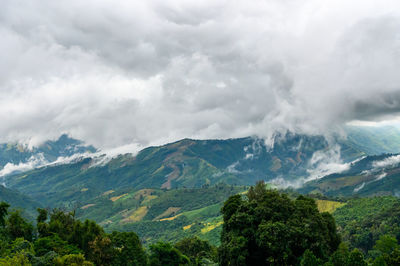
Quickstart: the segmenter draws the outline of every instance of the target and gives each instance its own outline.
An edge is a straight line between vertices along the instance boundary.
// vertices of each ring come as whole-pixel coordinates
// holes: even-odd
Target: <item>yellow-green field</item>
[[[317,206],[319,211],[322,212],[326,212],[333,213],[336,209],[345,205],[345,203],[335,201],[325,200],[316,200]]]

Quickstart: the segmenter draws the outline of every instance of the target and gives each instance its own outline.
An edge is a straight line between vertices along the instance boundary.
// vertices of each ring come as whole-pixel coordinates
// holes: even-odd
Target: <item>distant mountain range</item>
[[[348,169],[342,172],[329,175],[317,180],[306,183],[303,187],[298,190],[302,193],[319,193],[331,196],[354,196],[391,195],[400,196],[400,154],[381,154],[383,155],[368,156],[355,163],[349,165]]]
[[[308,175],[309,167],[318,167],[319,161],[330,160],[332,147],[323,137],[287,134],[284,138],[277,139],[273,147],[267,147],[262,139],[254,138],[247,138],[223,140],[194,140],[186,139],[173,143],[157,147],[150,147],[141,151],[135,156],[130,154],[122,155],[105,162],[103,157],[85,158],[73,163],[45,166],[18,174],[8,175],[5,180],[7,187],[19,190],[45,205],[54,206],[75,204],[96,196],[108,190],[118,190],[126,188],[137,189],[152,188],[167,189],[179,187],[198,187],[220,183],[239,185],[252,185],[258,180],[271,180],[281,177],[291,181]],[[355,149],[343,142],[339,144],[342,149],[342,160],[351,161],[364,155],[363,151]],[[320,158],[313,165],[312,160],[317,150]]]
[[[186,235],[197,235],[218,244],[222,218],[219,211],[225,199],[233,194],[246,191],[248,185],[252,185],[260,179],[275,184],[301,184],[311,178],[319,178],[306,183],[296,191],[303,193],[316,193],[330,196],[377,195],[397,195],[400,191],[400,155],[390,154],[400,151],[400,131],[393,127],[386,129],[348,127],[348,139],[338,138],[327,141],[324,137],[289,134],[276,136],[274,145],[267,146],[263,140],[255,137],[221,140],[198,140],[186,139],[160,146],[146,148],[135,155],[123,154],[112,158],[97,152],[95,148],[64,135],[56,141],[49,141],[36,148],[28,149],[16,144],[2,144],[0,149],[3,177],[6,187],[0,186],[0,199],[10,202],[12,206],[26,209],[29,217],[34,217],[36,207],[61,207],[75,211],[78,218],[95,220],[107,230],[135,230],[147,244],[159,239],[174,241]],[[33,163],[34,158],[42,158],[37,164]],[[60,160],[72,156],[75,160]]]
[[[94,147],[89,145],[85,145],[82,141],[71,138],[67,135],[64,134],[54,141],[49,140],[45,142],[37,147],[32,147],[30,148],[25,145],[17,143],[10,143],[0,144],[0,170],[8,163],[16,165],[34,161],[36,160],[39,166],[39,161],[46,162],[51,162],[55,161],[60,157],[68,157],[78,153],[84,153],[88,152],[92,153],[96,151]]]
[[[286,182],[295,182],[301,178],[306,179],[310,174],[322,176],[335,173],[335,166],[353,161],[364,156],[381,152],[394,151],[396,147],[400,147],[400,131],[395,127],[385,130],[368,128],[364,130],[354,127],[348,127],[349,134],[347,139],[339,139],[328,142],[323,136],[311,136],[291,134],[276,136],[274,146],[266,146],[262,139],[250,137],[246,138],[222,140],[196,140],[186,139],[161,146],[146,148],[135,155],[127,154],[106,160],[106,156],[87,157],[68,163],[43,166],[21,173],[15,173],[4,177],[7,187],[20,191],[47,206],[73,206],[110,190],[133,189],[137,190],[146,188],[167,189],[183,187],[198,187],[222,183],[237,185],[252,185],[258,180]],[[46,160],[55,161],[58,156],[66,156],[84,152],[92,152],[96,149],[64,135],[54,142],[48,142],[30,151],[19,151],[17,146],[3,145],[2,153],[11,155],[9,161],[16,162],[14,154],[21,153],[19,158],[26,159],[33,154],[42,154]],[[390,130],[391,134],[384,133]]]

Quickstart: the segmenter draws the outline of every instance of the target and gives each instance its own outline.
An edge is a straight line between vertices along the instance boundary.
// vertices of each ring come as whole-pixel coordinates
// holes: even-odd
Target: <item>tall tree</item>
[[[0,202],[0,226],[4,227],[5,225],[5,221],[7,220],[5,220],[8,213],[8,209],[10,206],[8,203],[4,202]]]
[[[329,213],[319,213],[315,200],[300,195],[296,200],[291,200],[287,195],[274,190],[266,190],[263,183],[259,182],[251,191],[247,198],[237,195],[230,197],[225,203],[222,209],[224,220],[223,230],[221,236],[221,242],[219,259],[221,265],[296,265],[300,263],[300,259],[307,248],[316,258],[325,260],[330,254],[336,250],[340,242],[340,238],[336,231],[335,221]]]

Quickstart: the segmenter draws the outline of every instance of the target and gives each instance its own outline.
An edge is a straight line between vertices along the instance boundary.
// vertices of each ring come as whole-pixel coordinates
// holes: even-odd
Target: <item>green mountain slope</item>
[[[7,188],[1,185],[0,186],[0,202],[3,201],[9,203],[12,209],[18,209],[23,210],[25,215],[31,220],[36,216],[36,208],[41,207],[42,207],[41,204],[33,200],[29,197],[20,193],[20,192],[13,190]]]
[[[366,154],[373,155],[378,155],[384,153],[400,153],[400,128],[395,126],[372,127],[360,127],[350,126],[346,128],[347,137],[347,141],[353,148],[363,150]]]
[[[136,156],[128,155],[122,155],[104,164],[99,164],[100,158],[86,158],[73,163],[43,167],[20,174],[7,177],[6,182],[7,186],[18,190],[41,202],[46,206],[72,206],[109,190],[155,188],[198,187],[220,183],[243,185],[252,185],[258,180],[271,180],[277,177],[283,177],[287,180],[295,180],[300,177],[308,175],[309,162],[316,151],[323,152],[329,150],[329,145],[323,137],[295,135],[289,134],[283,138],[277,139],[273,147],[266,147],[262,140],[255,138],[249,138],[222,140],[194,140],[186,139],[159,147],[150,147],[140,151]],[[346,152],[345,160],[351,160],[364,154],[358,150],[354,150],[343,144],[343,148]]]
[[[369,156],[351,165],[351,166],[347,171],[326,176],[318,180],[312,181],[307,183],[301,188],[298,191],[302,193],[320,193],[331,196],[349,196],[394,195],[400,195],[400,155],[384,154],[383,155]]]
[[[367,253],[367,251],[372,249],[378,239],[383,235],[390,235],[396,237],[398,237],[400,233],[400,199],[392,196],[386,196],[382,197],[374,197],[356,198],[348,200],[343,206],[335,210],[333,214],[343,239],[350,244],[351,248],[358,248]]]
[[[138,191],[132,190],[112,191],[108,191],[84,203],[76,209],[76,214],[79,219],[93,219],[101,225],[108,231],[118,230],[119,231],[136,231],[142,239],[147,245],[159,240],[175,241],[187,236],[197,235],[201,238],[206,239],[215,244],[219,244],[219,236],[222,218],[220,212],[223,202],[230,196],[246,190],[245,187],[230,186],[222,184],[214,186],[207,186],[200,188],[184,188],[167,190],[165,189],[142,189]]]

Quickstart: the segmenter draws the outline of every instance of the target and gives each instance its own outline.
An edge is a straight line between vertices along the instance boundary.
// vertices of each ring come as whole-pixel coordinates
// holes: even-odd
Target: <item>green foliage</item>
[[[378,241],[377,239],[375,246],[374,245],[374,250],[376,250],[382,253],[390,254],[391,253],[395,250],[400,248],[400,247],[395,237],[393,237],[389,235],[382,235]]]
[[[307,249],[304,253],[301,259],[300,264],[302,266],[318,266],[322,264],[320,259],[317,258],[311,251]]]
[[[70,255],[65,255],[61,257],[56,258],[54,261],[54,265],[57,266],[93,266],[95,265],[91,262],[84,259],[86,258],[81,254],[68,254]]]
[[[111,240],[108,236],[98,235],[93,241],[89,242],[90,248],[88,254],[88,258],[92,261],[97,265],[111,265],[113,258],[115,254]]]
[[[23,238],[29,241],[33,240],[32,239],[33,233],[33,228],[32,224],[27,222],[21,215],[20,211],[15,211],[11,213],[10,214],[6,223],[6,229],[11,239]]]
[[[357,249],[353,249],[350,253],[347,244],[341,243],[336,251],[331,256],[329,261],[329,265],[338,266],[366,266],[368,265],[366,261],[364,260],[364,256],[362,252],[361,251]]]
[[[8,203],[4,202],[0,202],[0,226],[4,227],[5,225],[5,221],[6,221],[5,219],[8,213],[8,209],[10,206]]]
[[[181,240],[175,244],[175,247],[190,259],[192,265],[201,265],[204,258],[208,259],[210,261],[217,261],[217,249],[209,244],[207,241],[203,241],[197,237],[186,238]]]
[[[131,265],[129,266],[138,265],[145,265],[147,262],[147,257],[145,252],[142,247],[139,237],[133,232],[113,232],[110,237],[113,247],[116,252],[113,259],[113,265]]]
[[[339,226],[339,230],[344,240],[349,242],[352,248],[360,248],[365,254],[372,250],[377,240],[382,236],[388,234],[396,237],[400,237],[400,201],[398,198],[385,196],[387,197],[381,197],[361,198],[349,200],[346,205],[336,210],[333,214]]]
[[[340,242],[340,238],[336,231],[335,221],[329,213],[320,214],[313,199],[302,196],[293,201],[284,194],[271,190],[266,190],[263,183],[258,183],[247,201],[239,195],[233,196],[226,201],[222,210],[224,217],[224,223],[221,237],[220,258],[221,265],[239,265],[246,264],[250,265],[273,264],[298,264],[301,256],[308,249],[318,258],[325,259],[335,251]]]
[[[356,249],[355,249],[350,253],[347,264],[350,266],[367,266],[367,262],[364,260],[364,256],[362,252],[360,250]]]
[[[34,242],[34,249],[37,256],[43,256],[47,253],[51,251],[53,251],[62,256],[64,255],[71,254],[77,254],[82,253],[82,250],[81,250],[75,246],[70,244],[66,241],[62,240],[57,234],[53,234],[53,235],[45,237],[39,238]]]
[[[176,242],[183,238],[195,235],[203,239],[209,240],[214,245],[219,245],[220,239],[221,222],[222,220],[220,210],[224,201],[230,196],[246,190],[246,187],[221,184],[211,186],[205,186],[201,188],[191,189],[185,188],[166,190],[150,189],[138,190],[128,190],[116,191],[103,195],[83,204],[92,203],[91,207],[77,209],[76,213],[76,217],[80,219],[92,218],[103,226],[106,232],[119,231],[136,231],[146,246],[161,241],[169,241]],[[138,221],[134,221],[130,218],[140,208],[145,208],[144,215]],[[207,226],[210,230],[206,231],[202,230]],[[189,226],[189,229],[182,229]],[[169,208],[173,210],[168,212]],[[172,218],[167,220],[164,218]]]
[[[156,243],[150,246],[150,255],[149,257],[151,266],[169,266],[184,265],[188,265],[190,262],[189,258],[188,258],[182,254],[179,250],[175,248],[169,243],[161,242]]]
[[[5,266],[17,266],[15,265],[22,266],[28,266],[32,265],[29,260],[27,256],[22,252],[18,252],[20,253],[13,254],[12,256],[7,256],[4,258],[0,258],[0,265]]]

